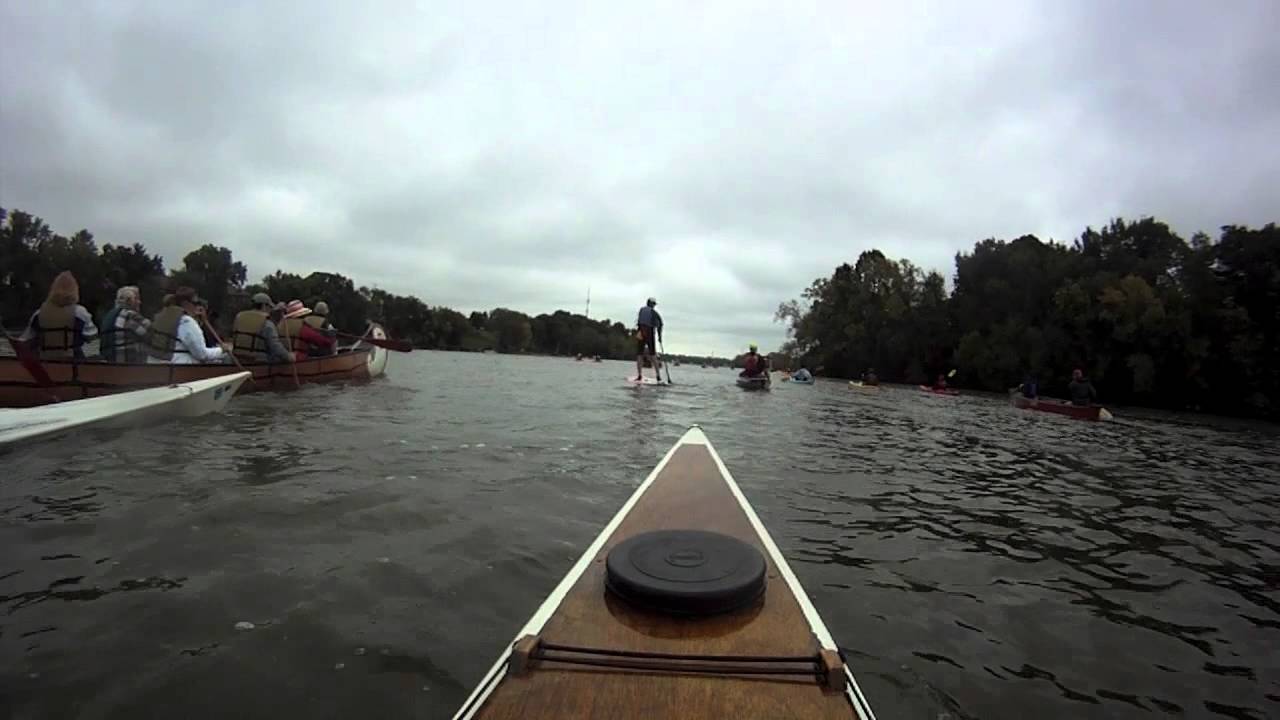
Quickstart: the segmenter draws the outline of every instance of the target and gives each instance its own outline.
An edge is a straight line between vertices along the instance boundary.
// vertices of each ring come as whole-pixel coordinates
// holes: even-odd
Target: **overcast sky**
[[[708,3],[609,3],[172,2],[0,0],[0,205],[39,214],[65,235],[85,226],[103,243],[143,243],[175,266],[185,252],[207,242],[229,246],[256,279],[275,270],[341,272],[358,282],[466,311],[506,306],[534,314],[561,308],[581,312],[590,285],[592,316],[631,321],[647,295],[658,296],[670,351],[731,354],[753,339],[771,348],[784,338],[771,316],[778,303],[872,246],[952,276],[954,254],[981,239],[1028,233],[1066,241],[1114,216],[1155,215],[1184,235],[1230,223],[1257,225],[1280,219],[1280,1],[1168,2]]]

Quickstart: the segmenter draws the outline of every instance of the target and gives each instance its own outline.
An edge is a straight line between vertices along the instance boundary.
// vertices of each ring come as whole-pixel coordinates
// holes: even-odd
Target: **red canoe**
[[[1022,409],[1043,411],[1067,416],[1079,419],[1094,421],[1106,419],[1111,419],[1111,414],[1100,406],[1080,406],[1074,405],[1067,401],[1049,398],[1028,399],[1015,391],[1010,394],[1012,406]]]
[[[925,385],[920,385],[919,390],[939,395],[956,396],[960,395],[960,391],[955,389],[947,388],[936,388]]]

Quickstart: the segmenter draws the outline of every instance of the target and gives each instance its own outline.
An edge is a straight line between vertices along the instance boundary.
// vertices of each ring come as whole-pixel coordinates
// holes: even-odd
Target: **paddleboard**
[[[633,387],[666,386],[670,384],[665,381],[659,381],[651,377],[647,377],[647,376],[638,381],[633,377],[626,378],[626,385]]]

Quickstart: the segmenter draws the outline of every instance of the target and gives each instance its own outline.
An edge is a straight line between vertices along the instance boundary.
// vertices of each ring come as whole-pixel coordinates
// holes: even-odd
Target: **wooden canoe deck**
[[[677,450],[579,578],[539,634],[542,642],[618,650],[713,655],[817,655],[820,647],[803,612],[719,470],[706,445],[682,445]],[[482,705],[475,718],[660,718],[748,720],[754,718],[856,718],[854,709],[844,694],[820,684],[816,677],[698,675],[566,665],[534,660],[525,675],[507,675]],[[677,618],[639,610],[605,593],[605,559],[610,549],[622,540],[643,532],[664,529],[698,529],[724,533],[756,546],[766,558],[768,582],[763,602],[733,613],[700,619]]]

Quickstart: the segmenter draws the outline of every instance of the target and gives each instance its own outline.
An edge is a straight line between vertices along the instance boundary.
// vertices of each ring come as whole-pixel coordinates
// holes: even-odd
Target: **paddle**
[[[405,340],[399,340],[387,338],[383,339],[373,337],[363,336],[357,336],[353,334],[335,331],[338,337],[350,339],[364,342],[393,351],[408,353],[412,351],[413,347],[412,342]]]
[[[659,345],[662,355],[662,362],[666,369],[668,385],[673,385],[670,374],[670,360],[665,351],[665,347],[661,339],[659,339]]]
[[[296,366],[297,360],[295,353],[293,349],[293,344],[287,329],[287,322],[283,322],[280,326],[284,333],[285,339],[285,346],[289,351],[290,355],[289,364],[291,368],[296,388],[300,388],[300,382]]]
[[[8,341],[22,365],[37,383],[41,387],[50,391],[49,396],[53,402],[60,402],[60,398],[50,390],[55,386],[52,380],[36,355],[32,353],[26,343],[9,335],[8,333],[4,333]]]
[[[206,316],[201,316],[201,321],[211,334],[220,347],[226,345],[208,320]],[[248,379],[251,384],[254,384],[254,378],[252,372],[247,370],[236,356],[232,347],[227,353],[239,370],[251,373]]]

